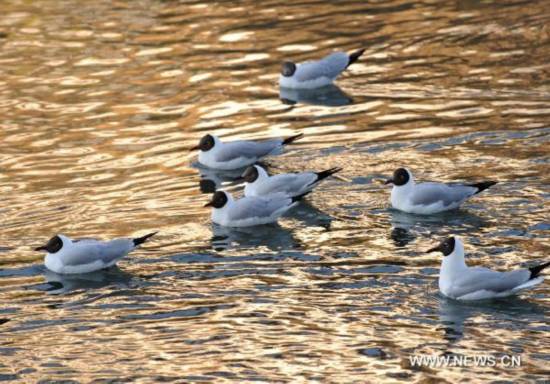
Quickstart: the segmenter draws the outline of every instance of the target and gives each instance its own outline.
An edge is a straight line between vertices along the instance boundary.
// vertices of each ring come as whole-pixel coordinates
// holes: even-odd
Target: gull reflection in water
[[[322,227],[329,230],[333,218],[327,214],[310,204],[310,202],[306,200],[302,200],[301,203],[284,215],[284,217],[290,217],[300,221],[307,226],[315,226]]]
[[[235,170],[219,170],[211,169],[207,168],[197,167],[200,174],[200,178],[199,185],[201,192],[206,194],[213,193],[218,189],[222,188],[222,184],[237,185],[243,182],[243,180],[241,176],[244,172],[246,168],[239,169]]]
[[[130,274],[121,270],[116,265],[106,269],[84,274],[58,274],[46,269],[44,273],[45,280],[49,287],[47,290],[49,294],[59,294],[66,293],[77,290],[83,290],[96,289],[111,285],[121,285],[128,286],[133,276]]]
[[[211,240],[212,246],[217,251],[228,249],[258,247],[263,246],[276,251],[293,248],[300,248],[302,245],[299,240],[294,237],[291,230],[281,227],[278,223],[239,228],[237,227],[226,227],[213,223],[212,228],[213,236]],[[283,216],[287,218],[294,219],[301,222],[306,226],[313,226],[322,227],[329,230],[333,218],[311,205],[307,201],[303,201]]]
[[[347,95],[336,85],[329,85],[324,87],[313,89],[293,89],[281,87],[279,96],[281,101],[286,104],[292,105],[297,103],[324,106],[342,106],[351,104],[354,100]]]
[[[229,249],[263,247],[276,251],[298,247],[300,244],[298,240],[294,238],[290,230],[282,227],[278,224],[271,224],[248,227],[237,228],[231,227],[226,227],[212,223],[212,230],[213,236],[211,240],[212,246],[216,251]]]
[[[488,225],[485,219],[467,211],[459,210],[455,210],[432,215],[423,215],[411,214],[391,208],[389,210],[391,216],[390,220],[392,227],[390,235],[396,247],[403,247],[415,239],[416,237],[412,232],[413,227],[419,224],[425,229],[432,231],[441,227],[451,225],[456,228],[458,227],[478,229]]]
[[[540,320],[544,321],[547,308],[517,296],[499,299],[474,301],[460,301],[447,298],[440,294],[438,295],[439,305],[439,320],[443,326],[444,334],[444,338],[451,344],[461,339],[464,335],[467,324],[465,324],[468,319],[480,316],[490,317],[489,324],[495,323],[496,319],[504,328],[506,325],[502,320],[513,324],[522,319],[528,317],[532,319],[534,315],[540,315]]]

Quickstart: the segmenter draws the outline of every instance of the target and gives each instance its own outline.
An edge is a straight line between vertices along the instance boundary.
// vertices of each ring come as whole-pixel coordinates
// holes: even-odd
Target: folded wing
[[[236,221],[255,218],[261,219],[271,217],[276,212],[290,207],[293,203],[291,198],[285,197],[281,194],[276,196],[275,194],[273,198],[255,197],[246,197],[236,201],[232,209],[229,213],[229,219],[232,221]]]
[[[131,239],[117,239],[106,242],[90,239],[84,239],[79,241],[70,249],[62,255],[64,264],[68,266],[72,266],[88,264],[99,261],[105,264],[108,264],[125,255],[133,249],[133,244]]]
[[[459,184],[427,183],[417,184],[414,190],[414,192],[411,196],[411,203],[415,205],[429,205],[438,203],[442,203],[445,206],[449,206],[455,204],[459,204],[469,197],[475,194],[478,188]]]
[[[270,177],[269,184],[265,187],[269,188],[269,193],[275,193],[279,192],[284,193],[290,196],[296,196],[310,190],[317,179],[317,175],[312,172],[302,172],[304,173],[281,174]]]
[[[221,162],[230,161],[239,158],[244,158],[251,159],[260,158],[269,155],[282,145],[282,139],[271,139],[273,140],[268,140],[256,142],[250,141],[235,141],[226,143],[220,148],[216,154],[216,161]]]
[[[296,70],[295,77],[297,81],[308,81],[323,77],[333,79],[337,77],[341,72],[345,70],[349,63],[349,56],[343,52],[335,52],[318,61],[305,62],[299,65]]]
[[[496,294],[512,290],[528,281],[530,277],[530,272],[525,269],[506,272],[499,272],[480,267],[468,268],[468,274],[463,277],[456,280],[451,289],[450,294],[454,297],[459,297],[477,292],[482,290],[492,292]]]

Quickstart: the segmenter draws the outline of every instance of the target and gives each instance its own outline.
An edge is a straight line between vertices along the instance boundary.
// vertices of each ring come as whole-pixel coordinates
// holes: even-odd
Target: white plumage
[[[213,135],[207,135],[202,138],[198,146],[194,148],[200,150],[198,159],[200,163],[210,168],[224,170],[232,170],[246,167],[257,162],[265,156],[281,154],[285,145],[290,144],[302,136],[301,134],[284,139],[280,138],[260,141],[247,141],[243,140],[223,142],[217,137]]]
[[[252,196],[234,200],[230,193],[223,191],[217,191],[210,202],[204,206],[213,206],[211,217],[213,222],[220,225],[231,227],[244,227],[267,224],[276,222],[283,214],[296,205],[301,196],[294,198],[289,197],[284,194],[274,194],[264,197]]]
[[[298,64],[287,62],[283,64],[283,69],[279,79],[280,87],[291,88],[312,89],[326,86],[331,84],[344,70],[361,56],[364,51],[363,49],[349,55],[344,52],[334,52],[319,60],[315,61],[308,61]]]
[[[54,272],[61,274],[66,274],[87,273],[110,267],[127,254],[156,233],[152,233],[142,237],[134,239],[126,238],[121,238],[108,241],[102,241],[94,239],[87,239],[73,240],[61,234],[55,236],[44,246],[36,248],[36,250],[46,250],[45,263],[46,267]]]
[[[394,172],[394,176],[385,183],[394,183],[391,193],[391,203],[393,208],[409,213],[420,214],[432,214],[455,209],[461,206],[466,200],[496,183],[491,181],[474,184],[450,184],[431,182],[417,184],[412,174],[408,169],[400,168]]]
[[[468,267],[465,262],[464,253],[464,247],[461,240],[456,236],[447,239],[427,252],[441,251],[444,255],[440,270],[439,283],[439,288],[443,295],[457,300],[476,300],[505,297],[512,295],[541,283],[543,279],[539,274],[541,270],[547,267],[550,263],[543,264],[536,267],[505,272],[494,271],[483,267]]]
[[[312,172],[290,173],[269,176],[263,167],[255,165],[250,167],[244,172],[243,176],[246,182],[244,192],[245,196],[267,196],[272,194],[281,193],[291,197],[302,195],[312,191],[319,183],[327,177],[341,170],[340,168],[334,168],[320,172]]]

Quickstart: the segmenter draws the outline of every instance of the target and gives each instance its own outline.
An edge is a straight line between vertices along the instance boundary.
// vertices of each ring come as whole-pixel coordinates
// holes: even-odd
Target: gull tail
[[[320,181],[338,172],[342,171],[342,168],[338,167],[333,167],[333,168],[319,172],[315,173],[317,174],[317,181]]]
[[[477,183],[471,184],[467,184],[467,186],[473,187],[478,189],[478,191],[474,193],[477,194],[494,185],[498,183],[495,181],[486,181],[484,182]]]
[[[293,136],[287,138],[283,140],[282,145],[286,145],[291,144],[295,141],[303,137],[303,133],[300,133],[300,134]]]
[[[364,53],[365,49],[360,49],[356,51],[349,55],[349,61],[347,66],[346,67],[346,68],[357,61],[363,53]]]
[[[311,186],[332,175],[343,170],[339,167],[334,167],[320,172],[316,172],[317,177],[318,178],[307,186]]]
[[[309,194],[312,191],[309,191],[303,194],[292,197],[292,203],[294,203],[302,200],[302,198]]]
[[[550,266],[550,262],[548,262],[540,265],[529,268],[528,268],[531,274],[529,280],[533,279],[538,277],[541,271],[547,267]]]
[[[149,238],[158,233],[159,232],[152,232],[154,233],[150,233],[142,237],[136,238],[133,239],[133,242],[134,246],[137,246],[143,243]]]

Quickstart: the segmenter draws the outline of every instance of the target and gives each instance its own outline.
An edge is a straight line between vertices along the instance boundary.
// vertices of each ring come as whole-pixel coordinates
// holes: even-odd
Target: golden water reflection
[[[0,278],[0,379],[21,382],[56,380],[152,382],[156,381],[364,382],[544,380],[548,374],[548,285],[504,304],[473,306],[448,302],[437,296],[436,280],[440,257],[422,252],[437,239],[452,232],[464,237],[471,263],[508,269],[547,257],[550,249],[548,230],[550,112],[548,7],[545,1],[457,2],[293,2],[99,1],[4,0],[0,22]],[[200,179],[235,190],[231,176],[206,173],[196,167],[194,154],[187,151],[208,131],[225,138],[262,138],[303,132],[306,136],[281,157],[267,160],[271,173],[343,166],[342,178],[330,180],[278,225],[250,231],[221,228],[211,224]],[[77,237],[135,235],[154,230],[160,234],[114,269],[85,276],[61,276],[45,271],[33,247],[57,231]],[[388,190],[379,181],[404,164],[421,179],[462,180],[498,179],[498,186],[470,202],[462,212],[434,218],[415,218],[388,210]],[[317,94],[281,90],[276,83],[281,60],[306,60],[339,49],[350,51],[365,46],[365,56],[332,86]],[[414,353],[445,354],[521,353],[522,369],[486,368],[413,369],[407,359]]]

